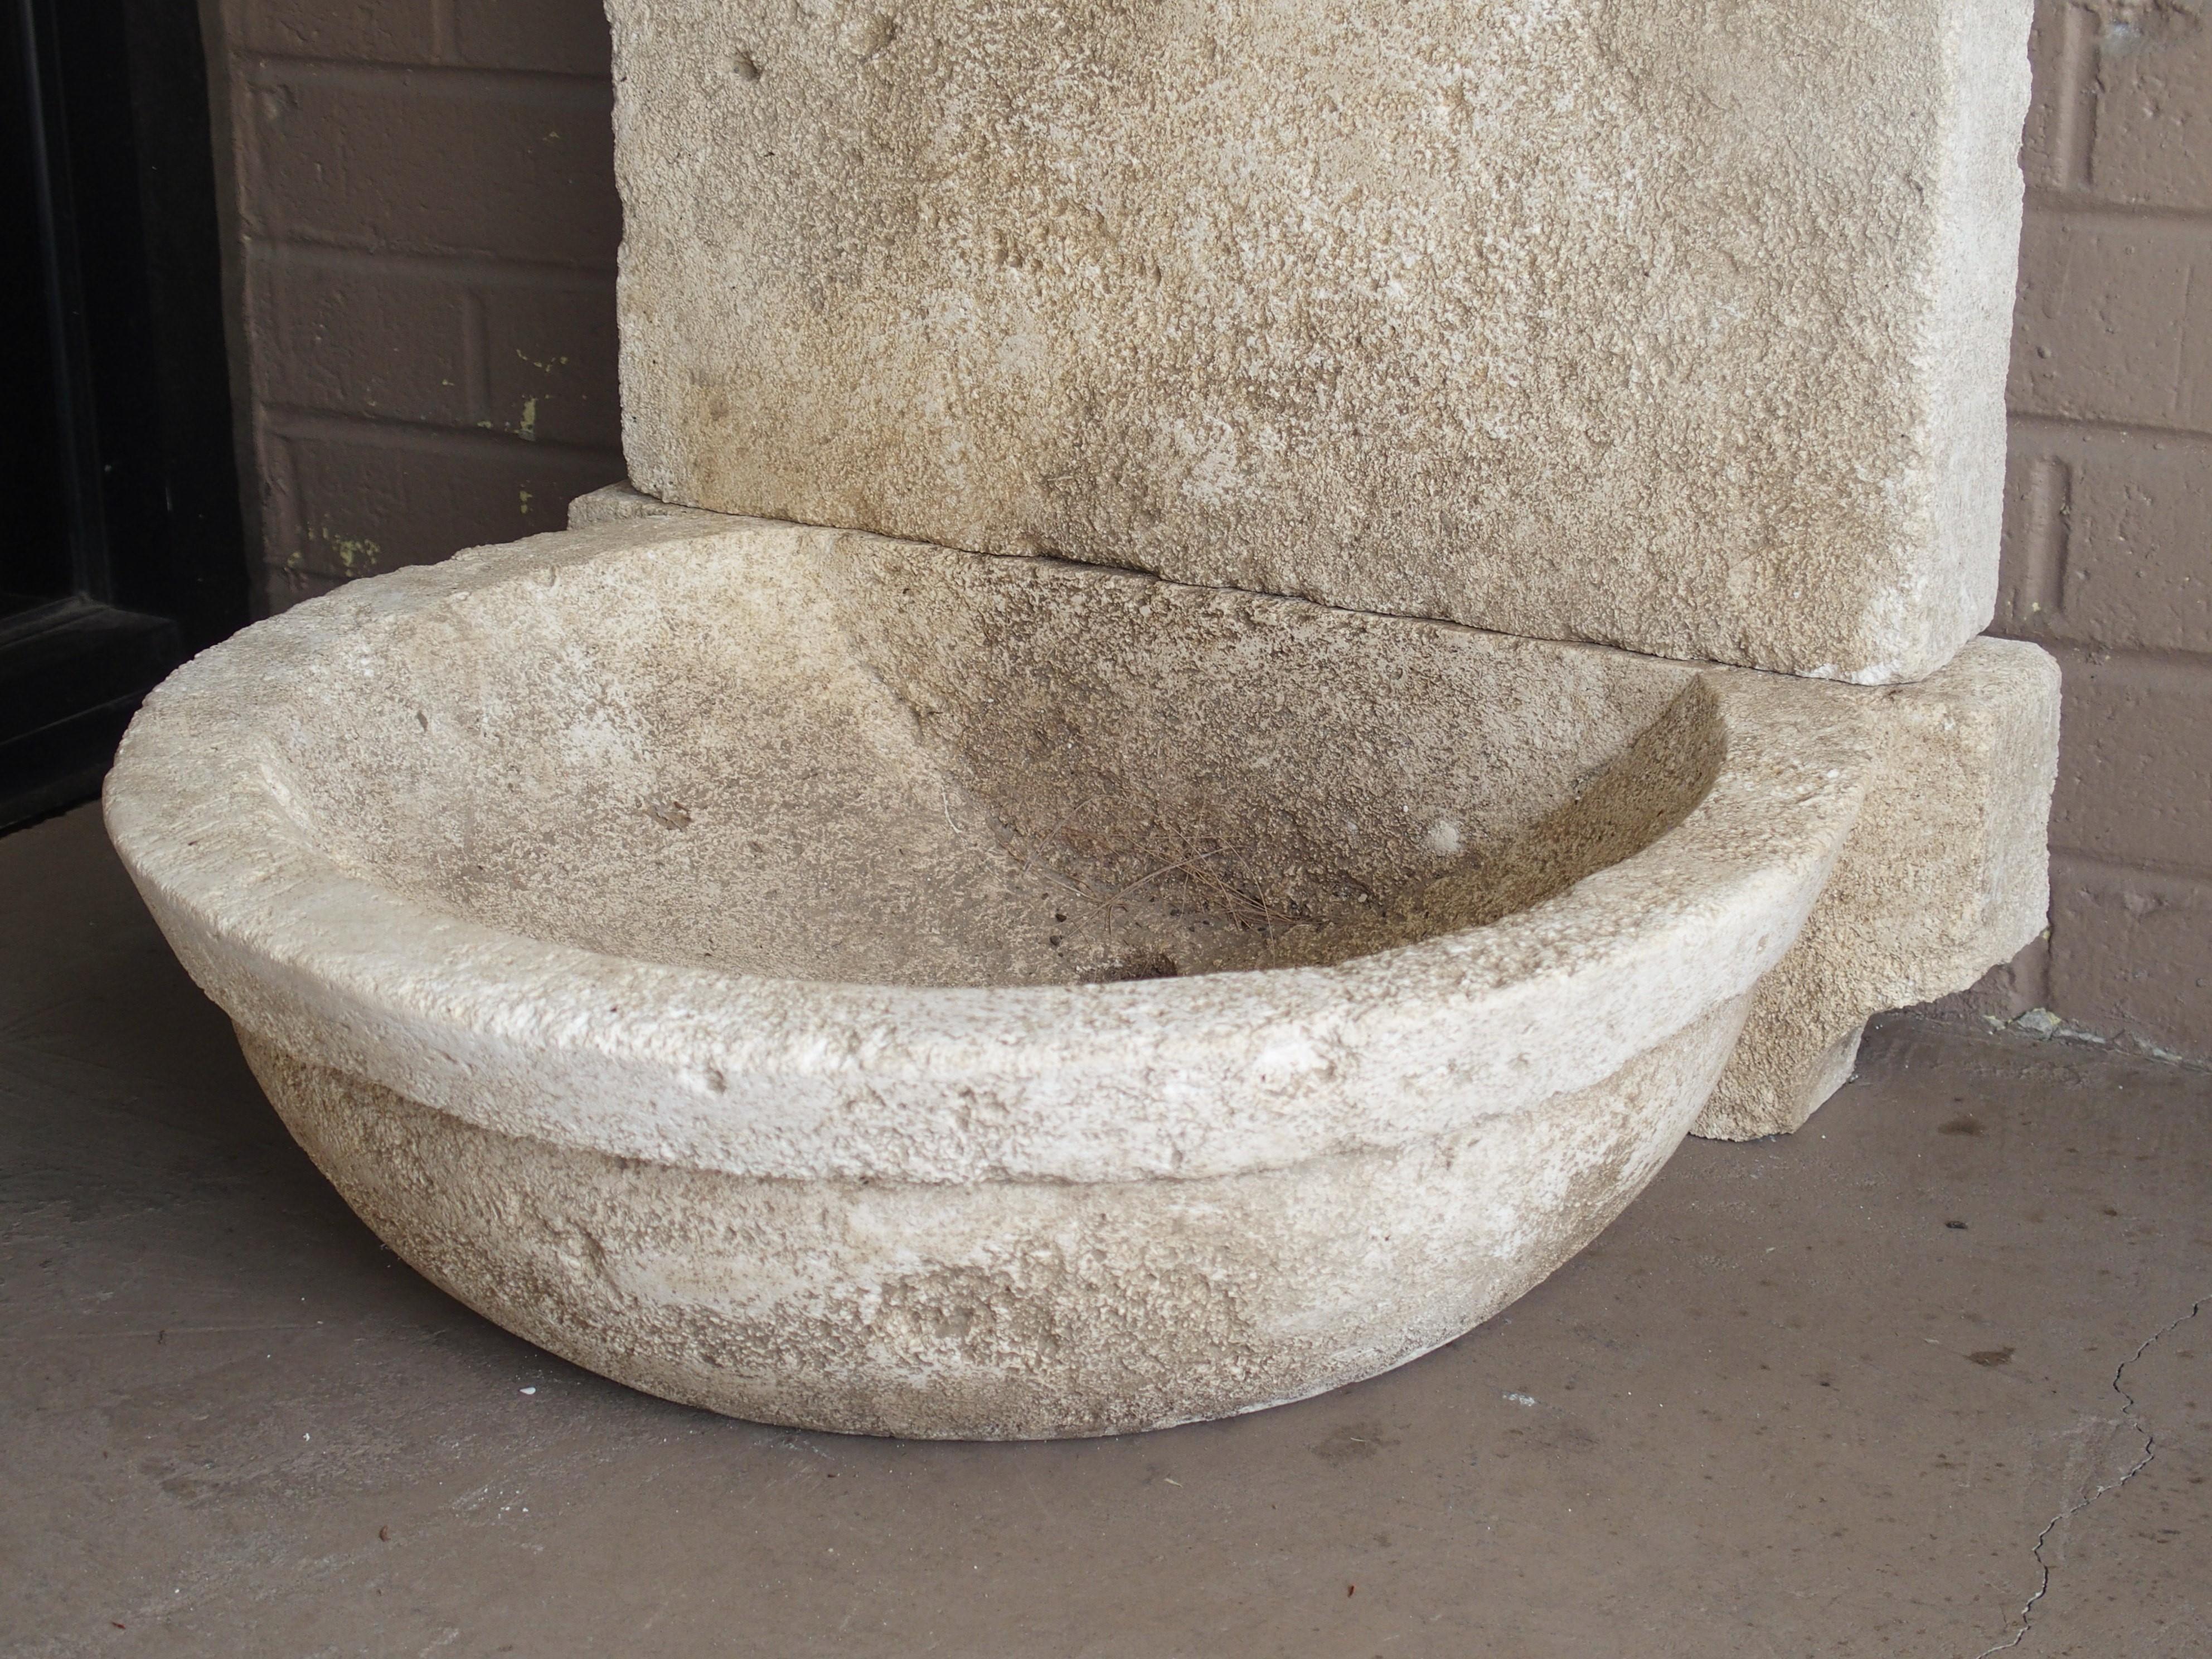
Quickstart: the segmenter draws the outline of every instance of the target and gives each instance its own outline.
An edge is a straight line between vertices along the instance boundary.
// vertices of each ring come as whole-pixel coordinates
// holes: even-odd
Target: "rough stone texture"
[[[1565,0],[1430,0],[1361,8],[1244,0],[1133,9],[1097,0],[922,0],[894,11],[829,0],[616,0],[617,173],[626,207],[621,295],[625,447],[633,480],[665,500],[996,551],[1048,551],[1198,581],[1872,684],[1923,678],[1988,622],[1996,589],[2006,337],[2017,240],[2028,0],[1876,0],[1847,8]]]
[[[2046,845],[2058,736],[2058,669],[2048,653],[2033,645],[1978,638],[1929,680],[1903,688],[1805,687],[1803,696],[1824,697],[1865,722],[1875,760],[1868,793],[1838,867],[1797,941],[1755,994],[1742,1037],[1693,1130],[1704,1137],[1742,1139],[1796,1130],[1849,1076],[1864,1021],[1870,1014],[1968,989],[1990,964],[2004,963],[2045,931],[2050,908]],[[571,524],[583,526],[638,519],[709,526],[713,520],[614,486],[572,502]]]
[[[2212,1074],[2069,1043],[1878,1020],[1851,1084],[1801,1133],[1751,1146],[1690,1141],[1597,1243],[1476,1333],[1382,1377],[1278,1410],[1142,1437],[991,1445],[802,1434],[692,1411],[604,1382],[476,1317],[380,1248],[288,1136],[242,1064],[228,1024],[179,969],[87,811],[0,839],[0,1007],[37,1012],[0,1025],[0,1647],[37,1659],[234,1659],[258,1655],[618,1656],[911,1659],[917,1654],[1442,1659],[1969,1659],[2031,1630],[2016,1658],[2193,1659],[2212,1650],[2210,1308],[2203,1194],[2212,1188]]]
[[[902,1436],[1035,1439],[1148,1429],[1306,1396],[1376,1374],[1455,1339],[1531,1288],[1595,1237],[1672,1153],[1741,1025],[1742,1007],[1731,1001],[1638,1056],[1602,1083],[1410,1145],[1192,1180],[968,1182],[765,1178],[641,1163],[540,1138],[506,1136],[328,1068],[305,1066],[240,1031],[248,1060],[290,1129],[360,1216],[407,1261],[472,1308],[553,1352],[657,1395],[758,1421]]]
[[[1742,1040],[1694,1128],[1699,1135],[1738,1139],[1794,1130],[1850,1076],[1867,1017],[1970,988],[1990,965],[2009,959],[2044,932],[2050,908],[2046,832],[2057,757],[2060,673],[2041,648],[2013,641],[1977,639],[1936,675],[1915,686],[1832,694],[1863,702],[1877,741],[1865,802],[1836,871],[1792,950],[1758,988]]]
[[[613,280],[617,237],[610,132],[572,121],[576,93],[532,76],[606,75],[607,41],[598,0],[481,0],[332,6],[297,0],[225,0],[203,26],[227,44],[216,73],[218,105],[229,99],[239,211],[238,405],[263,422],[263,447],[244,460],[270,505],[265,566],[275,608],[356,575],[542,527],[546,506],[582,485],[617,476]],[[2212,258],[2212,200],[2202,132],[2212,117],[2212,32],[2201,7],[2038,0],[2032,46],[2035,92],[2023,150],[2029,193],[2014,359],[2010,484],[1996,631],[2051,646],[2072,678],[2137,683],[2118,719],[2069,720],[2062,772],[2080,778],[2115,768],[2178,785],[2212,775],[2212,727],[2189,720],[2187,676],[2212,677],[2211,283],[2189,277]],[[1985,986],[1976,1006],[2004,1016],[2048,1006],[2068,1022],[2148,1046],[2212,1057],[2212,841],[2098,836],[2079,847],[2065,824],[2055,835],[2057,927]],[[323,107],[342,82],[439,103],[443,146],[403,143],[409,120],[330,120]],[[555,131],[554,150],[598,139],[597,185],[580,195],[532,160]],[[441,240],[425,222],[455,200],[477,210],[474,251]],[[544,125],[513,122],[517,100],[542,106]],[[366,220],[364,179],[386,181]],[[2172,821],[2162,796],[2144,823]]]
[[[106,794],[114,840],[189,971],[231,1016],[300,1137],[398,1249],[482,1308],[641,1387],[778,1421],[918,1435],[1091,1434],[1249,1409],[1386,1368],[1496,1310],[1617,1214],[1686,1130],[1741,1026],[1743,1000],[1796,937],[1857,813],[1871,763],[1863,709],[1834,687],[1160,581],[1138,574],[684,513],[598,525],[397,574],[305,605],[197,659],[155,695],[126,738]]]

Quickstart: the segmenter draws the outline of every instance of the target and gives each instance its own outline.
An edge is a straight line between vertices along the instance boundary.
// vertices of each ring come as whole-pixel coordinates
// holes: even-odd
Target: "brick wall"
[[[2066,677],[2061,775],[2052,818],[2053,908],[2048,948],[2016,964],[2014,1003],[2045,1005],[2080,1026],[2212,1056],[2212,4],[2206,0],[2040,0],[2034,37],[2036,97],[2022,153],[2029,192],[2009,399],[2013,411],[2003,578],[1995,630],[2039,641],[2059,657]]]
[[[596,0],[209,0],[234,166],[234,239],[250,437],[258,486],[263,603],[272,611],[347,579],[561,526],[570,496],[621,477],[612,275],[621,216],[611,175],[608,26]]]
[[[244,379],[262,514],[264,591],[270,610],[355,576],[556,526],[568,496],[620,477],[611,280],[620,216],[610,173],[608,37],[596,0],[206,0],[234,150]],[[2083,1027],[2212,1056],[2212,0],[2038,0],[2035,104],[2024,152],[2030,188],[2013,383],[2014,443],[1998,630],[2039,641],[2061,656],[2068,685],[2050,939],[1983,992],[1983,1007],[2049,1006]]]

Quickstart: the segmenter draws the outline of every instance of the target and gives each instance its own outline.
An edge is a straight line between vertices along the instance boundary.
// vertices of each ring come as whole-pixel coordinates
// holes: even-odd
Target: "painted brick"
[[[2049,1003],[2050,935],[2047,930],[2011,960],[1991,969],[1972,987],[1923,1006],[1940,1013],[1972,1015],[2008,1021]]]
[[[2031,211],[2024,232],[2009,399],[2014,412],[2212,432],[2212,222],[2131,219],[2091,213]]]
[[[262,370],[257,388],[263,401],[274,404],[462,426],[472,419],[470,294],[451,276],[356,254],[264,246],[253,250],[248,263],[247,302]]]
[[[2196,875],[2212,875],[2212,662],[2063,652],[2064,689],[2060,775],[2053,804],[2051,837],[2053,847],[2119,864],[2155,866]]]
[[[2045,958],[1987,987],[1991,1012],[2043,989],[2050,1006],[2075,1024],[2212,1057],[2212,884],[2201,879],[2212,854],[2212,444],[2203,439],[2212,416],[2212,24],[2203,0],[2039,0],[2032,45],[2036,89],[2021,155],[2032,197],[2024,240],[2011,394],[2014,420],[1997,629],[2057,646],[2066,670],[2065,722],[2053,844],[2083,849],[2054,858],[2053,922]]]
[[[2128,649],[2212,652],[2212,439],[2015,419],[2008,459],[2004,547],[1996,630],[2018,637]]]
[[[246,129],[243,216],[250,236],[369,249],[609,266],[621,232],[610,138],[611,88],[571,81],[436,70],[408,71],[264,64],[250,67],[239,113]]]
[[[489,417],[496,428],[541,441],[619,449],[621,440],[615,300],[612,278],[583,277],[573,280],[514,281],[487,284],[480,289]]]
[[[2037,0],[2030,40],[2032,99],[2023,137],[2021,161],[2026,182],[2031,189],[2063,190],[2078,187],[2087,176],[2094,112],[2093,95],[2097,19],[2073,0]]]
[[[600,76],[611,76],[611,45],[609,24],[599,0],[453,0],[454,36],[460,61],[476,66],[541,70]]]
[[[436,59],[438,45],[437,0],[235,0],[233,48],[247,52],[310,58],[371,62],[428,64]]]
[[[284,516],[298,526],[296,542],[278,562],[280,567],[324,577],[352,578],[441,559],[465,547],[507,541],[564,526],[566,504],[574,496],[623,477],[621,457],[494,437],[387,429],[349,434],[335,424],[281,434],[290,461]]]
[[[304,601],[344,586],[343,580],[314,574],[305,571],[279,567],[264,572],[263,579],[262,615],[274,615]]]
[[[2096,109],[2087,185],[2100,199],[2166,208],[2212,211],[2212,27],[2201,0],[2110,7],[2096,26]]]
[[[2051,974],[2051,1006],[2075,1024],[2111,1035],[2128,1035],[2185,1054],[2212,1055],[2212,883],[2116,868],[2061,857],[2054,860]]]

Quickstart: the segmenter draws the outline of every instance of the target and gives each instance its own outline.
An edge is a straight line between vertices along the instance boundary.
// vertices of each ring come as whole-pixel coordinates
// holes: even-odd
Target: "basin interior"
[[[1100,981],[1327,963],[1503,917],[1644,848],[1689,812],[1712,782],[1726,748],[1722,720],[1697,671],[1682,665],[1035,559],[980,556],[852,534],[737,522],[729,532],[628,544],[611,532],[525,544],[481,583],[331,637],[284,705],[268,711],[266,775],[312,839],[344,870],[430,908],[531,937],[660,962],[811,980],[946,986]]]

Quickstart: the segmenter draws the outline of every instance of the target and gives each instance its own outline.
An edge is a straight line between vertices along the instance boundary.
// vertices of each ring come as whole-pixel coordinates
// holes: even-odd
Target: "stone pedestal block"
[[[1731,0],[1401,0],[1350,7],[1316,0],[921,0],[895,8],[815,0],[615,0],[625,446],[636,483],[666,501],[988,550],[1052,553],[1209,584],[1873,684],[1924,678],[1988,622],[1995,593],[2003,374],[2018,233],[2028,0],[1887,0],[1802,7]]]
[[[1796,1130],[1850,1075],[1865,1019],[1877,1012],[1917,1004],[1971,988],[1989,967],[2008,960],[2045,929],[2049,907],[2046,826],[2056,773],[2060,695],[2058,665],[2033,644],[1984,638],[1973,641],[1937,674],[1916,686],[1864,690],[1837,687],[1830,695],[1863,705],[1874,758],[1865,801],[1833,875],[1794,945],[1755,992],[1744,1035],[1692,1129],[1698,1135],[1738,1140]]]

